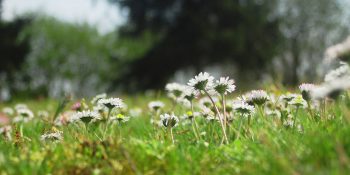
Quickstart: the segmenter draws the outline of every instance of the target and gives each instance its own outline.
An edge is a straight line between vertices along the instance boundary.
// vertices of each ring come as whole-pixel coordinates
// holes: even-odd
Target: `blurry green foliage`
[[[95,29],[87,25],[79,25],[61,22],[52,18],[45,17],[41,17],[34,20],[32,24],[23,31],[20,40],[29,39],[31,48],[21,72],[21,76],[19,82],[19,88],[38,94],[46,96],[61,96],[67,92],[72,92],[77,95],[87,95],[94,94],[99,91],[105,91],[109,85],[109,80],[118,75],[119,52],[116,46],[117,35],[112,34],[102,35]]]

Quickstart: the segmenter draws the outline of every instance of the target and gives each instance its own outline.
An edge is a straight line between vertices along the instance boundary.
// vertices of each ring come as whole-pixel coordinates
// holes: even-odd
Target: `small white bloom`
[[[178,125],[179,121],[178,117],[173,114],[169,114],[165,113],[165,114],[160,115],[160,121],[163,125],[165,127],[176,127]]]
[[[134,117],[138,117],[141,116],[142,112],[142,109],[140,108],[133,108],[129,110],[129,112],[130,116]]]
[[[116,108],[123,108],[124,106],[124,105],[123,101],[119,98],[110,98],[106,99],[102,99],[98,100],[98,104],[102,105],[106,107],[111,110],[111,109]]]
[[[148,106],[150,110],[152,110],[157,111],[165,106],[163,102],[159,101],[152,101],[150,102],[149,102]]]
[[[7,125],[6,126],[0,127],[0,134],[7,138],[9,140],[11,140],[12,139],[11,134],[12,130],[11,126]]]
[[[41,110],[42,111],[38,111],[37,113],[40,118],[48,118],[49,117],[49,113],[47,111]]]
[[[308,83],[304,83],[300,85],[299,88],[301,92],[309,92],[313,90],[316,86],[313,84]]]
[[[191,102],[195,97],[196,99],[199,94],[199,92],[194,89],[194,88],[190,86],[186,86],[184,90],[184,98]]]
[[[213,85],[214,77],[209,74],[210,73],[205,72],[201,72],[193,78],[189,80],[189,81],[188,85],[194,88],[195,90],[202,91],[206,90],[207,91],[212,89]]]
[[[346,40],[341,43],[337,44],[326,49],[325,54],[325,62],[329,62],[337,58],[339,58],[345,55],[350,53],[350,35]]]
[[[88,123],[93,122],[97,120],[100,120],[101,118],[98,112],[94,111],[86,110],[88,111],[83,111],[75,113],[70,119],[71,122],[78,121],[80,120],[81,121],[85,123]]]
[[[165,88],[169,97],[175,100],[177,100],[182,97],[183,97],[184,93],[184,92],[186,88],[185,86],[178,83],[168,83]]]
[[[40,139],[42,141],[59,141],[63,139],[62,133],[64,132],[61,131],[55,131],[57,132],[47,133],[42,135]]]
[[[122,114],[118,114],[116,115],[111,117],[110,120],[113,121],[121,122],[125,122],[129,121],[130,117],[126,116]]]
[[[243,101],[234,101],[234,103],[232,105],[233,109],[244,116],[248,116],[253,114],[255,110],[255,107]]]
[[[326,82],[316,88],[311,91],[311,95],[313,99],[322,99],[327,97],[336,98],[342,91],[350,89],[350,77],[342,77],[344,78],[340,78],[330,81],[331,82]]]
[[[294,98],[289,102],[288,103],[288,104],[293,105],[299,107],[303,107],[303,108],[307,106],[307,102],[305,101],[301,95],[299,95],[295,98]]]
[[[17,110],[22,109],[28,109],[28,106],[25,104],[16,104],[14,108]]]
[[[339,78],[349,77],[350,75],[350,68],[348,64],[342,62],[340,67],[336,68],[337,69],[332,70],[325,75],[325,82],[329,82],[335,80]]]
[[[283,123],[283,125],[287,127],[293,127],[294,126],[294,122],[292,116],[290,115],[289,114],[287,118]]]
[[[13,109],[9,107],[6,107],[2,109],[2,112],[6,114],[6,115],[10,115],[10,116],[14,115],[14,110]]]
[[[34,118],[34,114],[33,113],[30,109],[26,108],[17,108],[19,109],[15,112],[17,112],[17,115],[14,119],[13,117],[13,122],[27,122]]]
[[[94,97],[91,101],[92,104],[97,104],[99,100],[104,99],[108,96],[107,95],[106,93],[101,93],[103,94],[99,94]]]
[[[249,103],[258,104],[256,105],[261,105],[265,103],[265,102],[269,100],[269,97],[267,93],[265,92],[267,91],[261,90],[253,90],[251,91],[245,95],[247,99],[246,101]]]
[[[219,94],[223,95],[224,94],[231,93],[235,90],[236,86],[234,85],[234,81],[233,79],[229,79],[229,77],[222,77],[218,80],[216,80],[216,82],[214,86],[215,91]]]
[[[201,98],[198,103],[199,103],[199,107],[202,109],[203,108],[211,108],[213,104],[212,103],[209,97],[205,96],[206,97]],[[215,103],[219,102],[219,99],[215,97],[212,97],[212,99],[214,102]]]
[[[289,92],[285,94],[280,96],[280,99],[287,101],[285,102],[290,102],[290,101],[298,96],[298,94],[290,93]]]
[[[309,101],[311,98],[311,94],[310,94],[312,90],[316,88],[317,87],[313,84],[310,84],[304,83],[300,85],[299,88],[302,94],[302,96],[305,100]]]

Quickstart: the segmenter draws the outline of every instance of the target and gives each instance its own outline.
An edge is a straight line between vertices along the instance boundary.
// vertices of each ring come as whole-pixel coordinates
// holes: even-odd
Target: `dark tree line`
[[[247,70],[258,73],[266,69],[267,66],[273,57],[278,51],[278,47],[282,37],[278,29],[279,23],[279,19],[274,17],[271,13],[276,7],[276,0],[263,0],[259,1],[247,0],[242,1],[234,0],[133,0],[111,0],[118,3],[123,7],[129,9],[128,22],[120,30],[121,36],[130,37],[130,38],[142,36],[146,32],[150,32],[160,38],[146,54],[130,63],[123,80],[116,82],[132,82],[132,87],[143,88],[157,88],[162,87],[177,70],[188,67],[200,70],[206,65],[228,62],[235,63],[240,69],[240,71]]]

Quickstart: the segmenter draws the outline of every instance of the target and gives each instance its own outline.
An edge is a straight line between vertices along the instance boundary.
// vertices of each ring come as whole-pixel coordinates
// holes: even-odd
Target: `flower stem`
[[[295,130],[296,123],[296,119],[298,114],[299,106],[297,106],[294,118],[293,123],[293,130]]]
[[[197,142],[198,141],[202,138],[200,138],[198,126],[195,119],[194,114],[194,110],[193,103],[191,100],[191,111],[193,116],[192,117],[192,128],[196,138],[197,138]]]
[[[224,117],[224,122],[225,130],[227,128],[227,124],[226,109],[226,101],[224,93],[222,96],[223,113]]]
[[[205,89],[204,91],[211,101],[214,106],[215,109],[218,115],[219,119],[222,129],[224,138],[226,142],[227,145],[229,143],[228,140],[226,132],[222,119],[221,115],[214,101],[207,91]]]

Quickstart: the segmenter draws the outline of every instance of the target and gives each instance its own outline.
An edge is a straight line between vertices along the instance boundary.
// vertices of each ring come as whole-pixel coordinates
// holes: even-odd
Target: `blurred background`
[[[239,89],[255,88],[270,83],[279,84],[288,87],[297,85],[301,82],[319,82],[327,65],[322,64],[325,48],[342,41],[350,34],[350,0],[344,0],[143,0],[0,0],[0,102],[16,98],[31,98],[60,97],[67,93],[72,93],[76,96],[89,96],[104,92],[134,93],[152,89],[162,89],[167,82],[176,81],[184,84],[191,77],[201,71],[207,71],[216,76],[227,75],[235,79]]]

